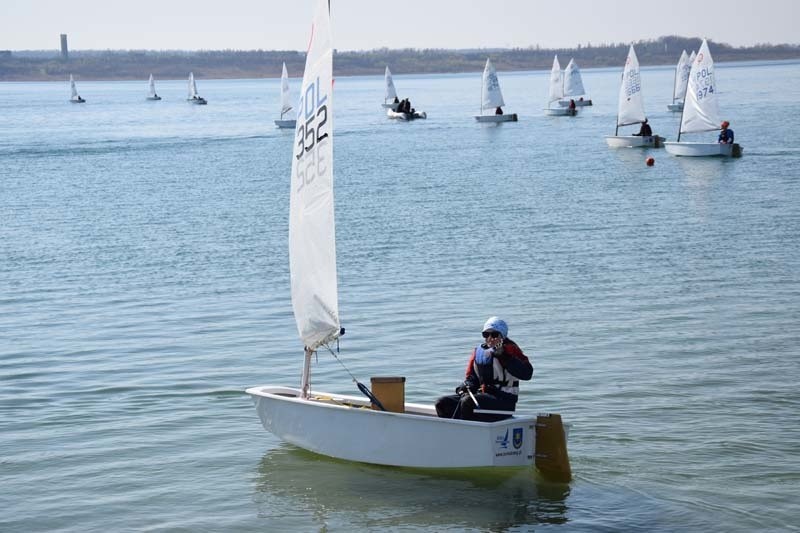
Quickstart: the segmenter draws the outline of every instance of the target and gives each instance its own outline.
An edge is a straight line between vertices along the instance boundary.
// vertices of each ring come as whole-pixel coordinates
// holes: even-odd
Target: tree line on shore
[[[193,71],[196,77],[219,79],[280,77],[283,62],[292,76],[301,76],[304,67],[305,53],[296,51],[236,50],[204,51],[107,51],[71,51],[68,59],[61,58],[57,51],[0,52],[0,81],[61,81],[72,73],[85,80],[144,80],[152,73],[157,79],[181,79]],[[334,75],[379,75],[388,64],[394,74],[482,72],[487,57],[491,57],[497,69],[503,71],[550,70],[555,53],[564,61],[574,58],[581,68],[602,67],[618,67],[624,62],[629,43],[596,45],[579,45],[573,48],[547,49],[536,46],[527,48],[454,50],[446,49],[378,49],[367,51],[334,51]],[[709,48],[716,62],[790,60],[800,58],[800,45],[759,45],[748,47],[737,47],[709,41]],[[642,66],[676,64],[682,50],[690,52],[699,48],[702,39],[672,36],[633,43]]]

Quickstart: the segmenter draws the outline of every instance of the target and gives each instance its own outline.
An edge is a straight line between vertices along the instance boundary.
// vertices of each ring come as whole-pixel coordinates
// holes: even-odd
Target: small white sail
[[[714,65],[706,40],[703,41],[690,70],[686,96],[681,122],[680,133],[690,133],[717,130],[720,126],[717,94],[718,90],[715,80]]]
[[[72,74],[70,74],[70,85],[71,95],[70,99],[73,100],[77,100],[79,97],[76,87],[76,85]]]
[[[572,58],[565,69],[564,78],[564,97],[575,97],[585,95],[585,91],[580,70]]]
[[[189,76],[188,87],[188,99],[198,98],[198,94],[193,72],[190,72]]]
[[[156,99],[157,95],[155,87],[154,78],[152,74],[150,74],[149,79],[148,99]]]
[[[563,91],[563,79],[560,64],[556,55],[554,58],[553,65],[551,71],[549,83],[549,96],[548,103],[551,104],[555,101],[559,100],[564,96]]]
[[[386,66],[385,73],[385,102],[388,102],[390,99],[393,100],[397,98],[397,94],[395,86],[393,82],[392,75],[388,66]]]
[[[288,73],[284,62],[282,67],[281,86],[281,118],[283,118],[284,114],[292,109],[290,98],[289,84],[288,79]]]
[[[496,70],[488,57],[482,77],[482,90],[481,111],[492,108],[501,107],[505,105],[499,83]]]
[[[691,63],[685,50],[683,50],[676,67],[673,94],[673,102],[680,100],[684,100],[686,92],[686,90],[689,74],[691,67]]]
[[[307,54],[293,147],[290,200],[289,247],[292,305],[300,338],[307,349],[312,350],[338,337],[340,332],[335,241],[333,179],[332,46],[329,14],[326,0],[320,0],[315,11],[311,42]]]
[[[623,73],[622,83],[621,83],[618,102],[618,109],[617,126],[625,126],[642,122],[646,119],[644,108],[639,63],[633,46],[631,44],[629,51]]]

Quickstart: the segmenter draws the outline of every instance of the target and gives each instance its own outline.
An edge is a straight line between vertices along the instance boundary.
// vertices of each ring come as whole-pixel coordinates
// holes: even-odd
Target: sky
[[[578,46],[633,42],[668,35],[705,38],[735,46],[748,46],[761,43],[800,44],[800,0],[645,0],[638,2],[615,0],[572,0],[561,2],[534,0],[399,0],[331,0],[334,47],[340,50],[370,50],[380,48],[475,48],[512,47],[573,48]],[[59,35],[66,32],[70,50],[144,49],[149,50],[305,50],[315,0],[138,0],[130,1],[108,0],[0,0],[0,50],[34,50],[59,49]]]

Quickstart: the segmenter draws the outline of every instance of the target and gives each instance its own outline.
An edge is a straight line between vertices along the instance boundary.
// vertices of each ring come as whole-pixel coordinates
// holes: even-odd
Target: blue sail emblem
[[[518,449],[522,447],[523,441],[523,428],[513,428],[512,441],[514,449]]]

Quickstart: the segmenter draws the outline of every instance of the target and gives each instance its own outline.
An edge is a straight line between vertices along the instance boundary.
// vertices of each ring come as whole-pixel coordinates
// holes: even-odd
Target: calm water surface
[[[525,531],[557,528],[575,531],[797,531],[800,523],[800,249],[800,150],[785,117],[800,116],[800,64],[760,65],[717,65],[722,110],[745,150],[741,160],[677,159],[660,150],[609,150],[602,136],[613,134],[619,69],[584,70],[584,82],[596,105],[573,119],[543,117],[548,72],[499,73],[509,112],[518,112],[520,122],[493,127],[474,123],[480,96],[479,73],[441,76],[395,76],[397,89],[430,117],[410,124],[389,122],[381,112],[382,77],[338,78],[335,96],[336,202],[343,362],[363,382],[373,375],[406,375],[406,400],[428,403],[459,384],[466,359],[486,316],[500,314],[510,323],[510,334],[535,361],[535,380],[522,386],[521,409],[561,413],[573,426],[569,445],[575,479],[568,487],[548,484],[531,472],[470,474],[403,470],[334,461],[285,445],[262,429],[244,387],[265,383],[299,384],[302,352],[288,299],[288,188],[292,133],[274,129],[279,102],[277,80],[197,81],[208,107],[187,105],[184,80],[156,82],[162,102],[145,102],[146,83],[77,81],[85,105],[69,105],[67,83],[2,83],[0,91],[0,531]],[[671,96],[672,68],[650,68],[642,72],[646,108],[656,133],[675,139],[678,117],[665,110]],[[316,388],[347,394],[356,389],[332,357],[320,354],[312,375]]]

